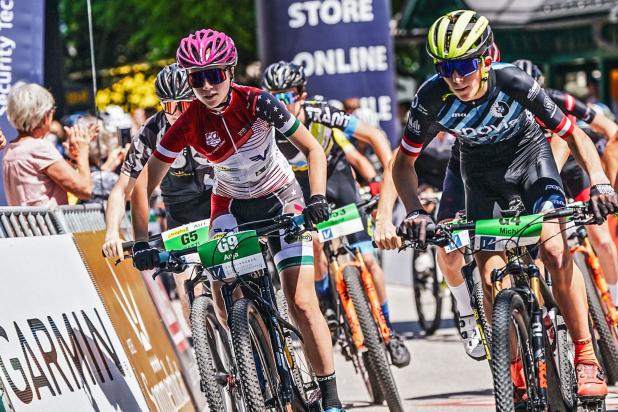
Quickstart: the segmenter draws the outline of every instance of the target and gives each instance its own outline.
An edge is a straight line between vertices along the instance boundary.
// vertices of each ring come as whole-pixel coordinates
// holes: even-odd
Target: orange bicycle
[[[570,239],[574,239],[576,243],[571,249],[574,261],[583,272],[590,314],[597,336],[597,340],[604,368],[607,374],[609,383],[618,382],[618,311],[614,305],[603,273],[600,266],[599,260],[591,245],[585,228],[580,226],[576,228]]]
[[[390,330],[382,312],[372,276],[366,266],[360,250],[347,242],[346,236],[364,229],[359,210],[368,211],[376,207],[379,197],[375,196],[366,202],[358,205],[352,204],[335,210],[327,223],[317,225],[318,235],[324,246],[324,250],[329,263],[332,305],[336,312],[337,325],[332,331],[334,341],[340,345],[342,353],[347,360],[352,361],[356,371],[362,378],[374,404],[382,404],[385,400],[390,411],[404,411],[387,356],[387,345],[391,338]]]

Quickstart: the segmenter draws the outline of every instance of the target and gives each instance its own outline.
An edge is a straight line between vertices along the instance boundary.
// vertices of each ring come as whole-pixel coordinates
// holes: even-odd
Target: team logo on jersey
[[[250,157],[250,160],[255,162],[258,161],[264,161],[266,158],[270,150],[270,142],[267,147],[264,151],[263,154],[257,154],[256,156]]]
[[[411,102],[411,108],[413,109],[417,107],[418,105],[418,95],[415,95]]]
[[[409,129],[410,129],[414,134],[419,135],[421,131],[421,127],[417,119],[416,118],[413,122],[411,117],[408,123],[408,124]]]
[[[505,116],[509,112],[510,108],[508,104],[505,102],[501,101],[497,101],[496,100],[490,109],[490,112],[493,116],[501,118]]]
[[[222,141],[215,130],[214,132],[209,132],[205,134],[205,141],[207,146],[214,147],[218,146]]]
[[[556,110],[556,105],[551,99],[549,96],[545,96],[543,106],[544,104],[544,108],[549,112],[551,112],[551,116],[553,116]]]
[[[540,85],[536,82],[535,81],[533,85],[529,90],[527,95],[527,99],[531,101],[534,100],[539,93],[541,89]]]

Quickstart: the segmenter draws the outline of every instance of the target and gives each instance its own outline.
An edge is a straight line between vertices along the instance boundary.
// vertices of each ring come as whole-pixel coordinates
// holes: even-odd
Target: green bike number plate
[[[243,231],[238,233],[228,232],[219,238],[211,240],[205,243],[198,245],[198,252],[201,262],[205,269],[210,280],[223,280],[247,274],[267,268],[258,238],[255,231]]]
[[[316,226],[318,233],[319,241],[323,243],[340,237],[359,232],[364,230],[364,226],[357,207],[355,204],[351,204],[333,211],[329,220],[318,224]]]
[[[197,246],[207,241],[208,241],[208,235],[210,222],[209,218],[201,221],[192,222],[182,226],[166,231],[161,234],[162,240],[166,251],[177,251]]]
[[[508,249],[512,249],[517,247],[536,244],[540,238],[543,220],[543,216],[539,214],[510,218],[504,218],[481,220],[477,221],[475,227],[475,242],[474,246],[475,250],[496,251],[502,251]]]

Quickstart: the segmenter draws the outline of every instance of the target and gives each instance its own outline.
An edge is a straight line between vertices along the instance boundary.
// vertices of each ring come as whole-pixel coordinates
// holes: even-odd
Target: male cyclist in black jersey
[[[158,73],[155,83],[155,91],[160,101],[163,110],[150,117],[140,129],[137,135],[133,136],[130,148],[121,169],[121,173],[109,196],[106,213],[106,229],[105,242],[102,248],[106,257],[117,257],[123,259],[122,240],[120,236],[120,225],[124,215],[126,202],[134,189],[136,180],[165,133],[176,121],[195,96],[187,81],[186,71],[181,69],[175,63],[165,67]],[[174,163],[161,184],[161,189],[166,211],[168,230],[195,221],[210,218],[210,198],[212,187],[212,168],[207,165],[206,158],[190,147],[186,147]],[[182,302],[185,315],[188,321],[189,307],[183,291],[186,275],[175,275],[174,279]],[[148,216],[150,207],[146,201],[132,204],[132,212],[142,216]],[[145,187],[139,187],[134,190],[145,192]],[[146,195],[137,198],[141,201]]]
[[[327,199],[338,207],[360,202],[360,196],[351,166],[346,159],[352,153],[357,151],[349,141],[348,136],[370,143],[383,165],[387,165],[391,157],[390,146],[385,136],[380,130],[333,106],[321,99],[307,100],[306,86],[307,82],[303,67],[292,63],[281,61],[267,66],[263,76],[263,87],[286,105],[288,111],[302,122],[323,147],[327,157]],[[389,309],[386,294],[383,272],[374,255],[370,236],[364,231],[349,236],[350,243],[360,249],[368,269],[372,273],[384,316],[390,327]],[[309,194],[307,161],[303,154],[282,135],[278,134],[277,143],[291,165],[306,198]],[[322,301],[326,301],[330,293],[330,283],[327,273],[327,262],[320,243],[314,237],[315,275],[316,292]],[[402,340],[391,328],[392,334],[388,347],[392,362],[395,366],[402,367],[410,363],[410,354]],[[329,318],[329,309],[325,308],[325,316]]]
[[[538,118],[548,128],[566,140],[576,158],[589,175],[592,185],[590,196],[590,209],[599,223],[618,208],[618,198],[604,173],[595,146],[580,128],[574,125],[529,75],[512,65],[498,63],[493,65],[488,52],[493,36],[488,20],[472,11],[458,10],[439,18],[429,29],[427,51],[434,60],[438,74],[423,84],[415,96],[401,146],[393,162],[393,180],[408,213],[400,228],[422,245],[425,240],[426,225],[433,220],[422,209],[417,192],[417,179],[413,165],[425,142],[433,138],[439,130],[447,130],[460,140],[461,170],[465,186],[467,216],[473,220],[495,217],[515,197],[521,197],[528,211],[534,213],[565,206],[565,199],[559,174],[548,143],[534,117]],[[574,341],[579,397],[595,399],[604,398],[608,392],[604,374],[595,356],[589,329],[586,299],[582,275],[573,271],[573,262],[566,246],[566,238],[556,220],[544,223],[541,238],[541,258],[554,277],[554,293]],[[487,283],[491,268],[504,266],[504,256],[500,253],[483,251],[475,255],[480,271]],[[521,360],[513,360],[517,399],[523,397]]]

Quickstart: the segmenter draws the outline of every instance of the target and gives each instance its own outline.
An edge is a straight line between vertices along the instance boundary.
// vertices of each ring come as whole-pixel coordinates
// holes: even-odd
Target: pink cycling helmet
[[[236,66],[238,57],[236,48],[232,39],[224,33],[209,29],[202,29],[182,39],[176,55],[178,65],[183,69],[196,68],[203,68],[211,66]]]

